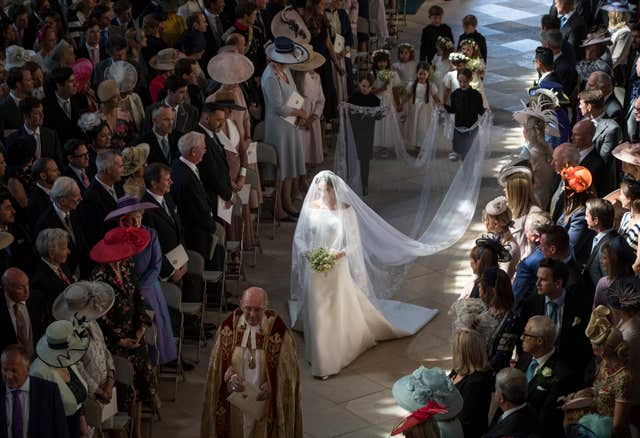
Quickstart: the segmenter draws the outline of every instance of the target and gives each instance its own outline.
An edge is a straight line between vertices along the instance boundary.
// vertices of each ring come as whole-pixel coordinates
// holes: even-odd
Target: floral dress
[[[90,281],[102,281],[110,285],[115,290],[115,302],[109,311],[102,317],[98,321],[103,332],[108,349],[114,355],[127,358],[133,366],[135,375],[134,384],[139,399],[148,401],[152,400],[156,391],[156,384],[147,345],[143,341],[140,347],[133,349],[124,348],[118,345],[119,340],[129,338],[136,339],[136,332],[141,326],[150,324],[136,276],[133,259],[129,258],[120,262],[121,279],[117,277],[113,267],[109,264],[101,264],[96,268],[91,276]],[[119,410],[128,411],[131,403],[131,394],[118,391],[125,396],[118,398]]]
[[[137,132],[136,126],[130,113],[119,108],[117,112],[116,130],[112,130],[111,147],[116,150],[120,151],[132,144],[138,133]]]
[[[627,403],[631,404],[632,396],[632,383],[630,370],[626,367],[617,367],[607,366],[604,362],[599,370],[594,383],[595,407],[597,414],[607,417],[613,417],[616,402]]]
[[[499,315],[494,315],[497,324],[488,341],[488,356],[489,362],[493,370],[497,372],[503,368],[509,367],[510,362],[514,348],[519,338],[519,335],[523,330],[521,319],[518,312],[512,310]]]

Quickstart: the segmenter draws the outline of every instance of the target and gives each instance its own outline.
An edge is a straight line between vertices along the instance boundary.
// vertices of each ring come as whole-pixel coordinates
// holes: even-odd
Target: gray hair
[[[613,86],[611,77],[608,73],[601,71],[596,71],[591,73],[592,76],[594,76],[598,89],[606,88],[610,90],[611,90]]]
[[[532,232],[539,232],[540,228],[546,225],[549,225],[553,223],[550,216],[547,212],[541,212],[535,211],[529,213],[525,221],[525,229],[529,228],[528,229]]]
[[[541,41],[548,46],[553,49],[558,49],[562,47],[563,41],[563,37],[561,31],[558,29],[551,29],[541,33]]]
[[[527,402],[527,382],[526,375],[520,370],[516,368],[508,368],[501,369],[496,376],[495,390],[500,392],[505,400],[515,405],[520,405]]]
[[[552,320],[546,316],[542,315],[537,315],[530,318],[528,322],[531,326],[533,331],[533,335],[537,336],[543,340],[545,347],[550,347],[554,345],[556,340],[557,334],[556,327]]]
[[[79,188],[76,182],[71,177],[61,176],[56,179],[50,191],[50,197],[52,201],[57,203],[63,198],[70,196],[75,188]]]
[[[44,258],[48,258],[50,251],[55,248],[63,241],[68,241],[68,233],[60,228],[47,228],[39,232],[35,242],[36,248],[40,256]]]
[[[153,109],[151,115],[152,120],[155,120],[161,110],[166,109],[172,109],[171,107],[163,103]]]
[[[96,167],[98,173],[103,173],[115,165],[115,158],[122,155],[118,152],[111,149],[107,149],[98,153],[96,160]]]
[[[185,156],[196,146],[205,144],[205,137],[203,133],[192,131],[185,134],[181,137],[178,142],[178,147],[181,156]]]

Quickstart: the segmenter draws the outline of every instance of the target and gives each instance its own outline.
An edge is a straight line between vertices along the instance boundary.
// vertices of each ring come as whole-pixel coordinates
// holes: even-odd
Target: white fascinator
[[[110,79],[115,80],[119,87],[121,93],[128,93],[134,90],[138,80],[138,73],[133,65],[125,61],[116,61],[106,68],[104,75],[105,79]]]
[[[467,331],[479,334],[483,339],[488,340],[493,332],[497,324],[496,319],[490,314],[489,310],[481,299],[477,298],[469,298],[456,301],[452,306],[449,313],[454,316],[453,328],[455,333],[462,331]]]
[[[89,112],[81,115],[77,123],[78,126],[84,134],[90,133],[95,130],[99,127],[104,123],[101,117],[101,113],[97,112]]]

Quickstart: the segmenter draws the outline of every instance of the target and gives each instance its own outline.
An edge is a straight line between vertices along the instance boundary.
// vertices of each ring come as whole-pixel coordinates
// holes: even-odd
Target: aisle
[[[540,15],[547,12],[549,0],[455,0],[448,2],[438,2],[445,10],[444,22],[450,24],[456,37],[461,33],[461,18],[470,12],[477,16],[480,24],[479,31],[486,36],[489,48],[489,60],[485,83],[486,93],[496,115],[489,160],[485,164],[478,208],[473,224],[458,244],[443,253],[417,260],[396,299],[441,309],[441,313],[414,337],[382,343],[361,356],[338,376],[322,382],[311,378],[308,364],[301,360],[305,436],[316,438],[323,437],[365,438],[388,437],[391,429],[403,414],[393,401],[390,388],[396,379],[412,371],[422,358],[425,365],[448,368],[450,364],[450,347],[451,321],[447,313],[448,308],[471,278],[467,258],[475,238],[483,229],[480,212],[484,202],[501,193],[494,174],[502,163],[499,158],[520,149],[521,133],[512,121],[511,112],[521,107],[520,100],[526,99],[525,90],[533,79],[533,53],[538,42]],[[290,244],[295,224],[283,224],[273,241],[265,238],[263,242],[264,251],[255,269],[247,268],[247,278],[251,284],[262,286],[268,291],[272,308],[285,313],[289,289]],[[202,392],[208,359],[208,349],[196,370],[187,374],[187,381],[180,386],[177,402],[163,404],[163,422],[155,424],[153,436],[161,438],[199,437]],[[377,191],[367,198],[367,202],[401,227],[412,217],[414,206],[402,201],[404,194],[419,187],[406,168],[381,161],[372,164],[372,173]],[[421,29],[428,20],[427,10],[434,2],[429,2],[422,5],[417,15],[411,16],[400,41],[412,41],[418,48]],[[196,357],[193,348],[186,347],[186,358]],[[296,334],[300,354],[303,349],[303,340]]]

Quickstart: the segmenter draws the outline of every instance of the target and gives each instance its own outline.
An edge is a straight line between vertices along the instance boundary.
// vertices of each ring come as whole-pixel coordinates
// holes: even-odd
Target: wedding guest
[[[97,95],[100,102],[100,108],[101,118],[103,118],[111,132],[111,148],[120,151],[129,144],[136,135],[135,125],[130,113],[121,110],[120,106],[122,98],[118,83],[112,79],[106,79],[99,84],[97,88]]]
[[[507,248],[504,247],[498,239],[490,235],[481,237],[475,241],[475,245],[470,252],[470,265],[475,276],[473,287],[469,295],[472,298],[479,298],[479,282],[484,271],[490,268],[498,268],[500,262],[505,263],[509,261],[511,257]]]
[[[184,56],[175,49],[171,48],[161,50],[149,60],[149,66],[157,72],[154,78],[149,84],[149,90],[151,97],[152,103],[156,103],[160,98],[160,92],[165,86],[166,79],[173,75],[176,61]]]
[[[130,139],[140,134],[143,130],[145,115],[143,101],[143,97],[148,93],[145,79],[143,74],[139,73],[140,67],[127,61],[116,61],[109,66],[105,71],[105,79],[114,80],[118,85],[120,93],[120,101],[117,109],[118,117],[122,120],[126,122],[127,133]],[[125,147],[131,144],[125,143]]]
[[[124,149],[122,154],[124,170],[122,176],[127,177],[123,185],[124,194],[134,196],[139,199],[145,194],[145,184],[143,175],[150,149],[148,144],[142,143],[135,146],[131,146]]]
[[[36,264],[35,272],[31,279],[31,286],[43,294],[50,308],[54,300],[74,279],[72,272],[67,266],[66,262],[69,254],[68,243],[68,233],[60,228],[47,228],[39,232],[36,239],[36,248],[40,257]]]
[[[64,153],[66,166],[63,167],[63,175],[72,179],[76,182],[82,195],[89,186],[90,184],[89,165],[90,167],[89,149],[88,149],[85,141],[78,139],[69,139],[64,146]]]
[[[348,13],[338,0],[332,0],[327,6],[325,13],[330,25],[329,29],[331,41],[335,42],[338,34],[344,38],[344,47],[338,54],[336,52],[337,64],[331,64],[333,81],[336,86],[337,102],[345,102],[352,93],[354,85],[353,71],[353,67],[351,59],[351,49],[354,45],[354,36]]]
[[[568,167],[573,167],[579,165],[580,159],[580,151],[576,146],[570,143],[562,143],[554,149],[551,163],[554,168],[556,175],[556,181],[554,181],[555,189],[550,200],[549,212],[554,222],[557,221],[562,213],[563,207],[562,203],[564,190],[564,183],[560,176],[563,170]]]
[[[82,138],[86,139],[86,145],[88,148],[88,153],[89,163],[87,168],[87,172],[90,177],[95,176],[96,168],[97,155],[101,152],[111,148],[111,144],[112,134],[111,130],[99,112],[93,113],[84,113],[78,121],[78,125],[83,135],[77,138]]]
[[[14,67],[9,69],[5,79],[6,84],[9,89],[9,95],[4,98],[0,105],[0,140],[4,141],[5,138],[8,134],[7,130],[12,130],[19,129],[22,123],[22,118],[18,106],[23,99],[30,95],[33,89],[33,83],[30,71],[21,67]],[[12,52],[16,52],[14,56],[20,56],[24,57],[24,49],[17,46],[13,46],[7,49],[7,59],[10,59]]]
[[[36,257],[35,250],[31,237],[26,228],[26,219],[19,221],[15,210],[12,205],[13,198],[9,192],[0,190],[0,231],[8,232],[13,235],[13,239],[4,251],[8,258],[8,262],[9,266],[20,268],[29,275],[33,273],[33,261]]]
[[[640,182],[631,178],[624,178],[620,186],[620,190],[618,198],[622,207],[627,211],[622,217],[618,231],[620,235],[624,238],[629,245],[637,254],[633,267],[634,272],[640,271],[640,247],[638,244],[638,240],[640,233],[640,222],[637,217],[640,211]]]
[[[111,37],[108,42],[108,49],[109,57],[99,62],[94,68],[92,83],[92,87],[96,87],[105,80],[105,71],[117,61],[125,61],[127,52],[127,41],[122,37],[124,36],[118,34]]]
[[[15,204],[22,223],[27,223],[27,210],[29,194],[34,190],[36,182],[31,171],[31,167],[33,163],[36,147],[36,143],[34,137],[24,137],[19,143],[9,143],[6,148],[7,174],[7,188],[15,200]]]
[[[83,327],[75,327],[70,321],[55,321],[47,327],[45,335],[41,337],[36,346],[37,357],[31,365],[29,374],[34,377],[38,377],[56,384],[59,390],[66,417],[67,425],[70,438],[79,438],[88,434],[89,428],[84,415],[83,407],[88,395],[86,382],[82,379],[76,365],[83,357],[88,347],[89,338],[82,335]]]
[[[572,130],[572,144],[575,145],[579,152],[579,165],[585,167],[591,173],[593,181],[592,184],[592,191],[596,192],[599,196],[605,196],[614,188],[610,186],[609,176],[603,160],[593,145],[593,139],[596,129],[593,123],[589,120],[583,119],[575,124]],[[558,172],[561,175],[564,168]]]
[[[245,430],[251,433],[266,434],[267,421],[271,423],[287,437],[302,438],[301,386],[295,344],[292,336],[285,323],[276,312],[267,309],[268,299],[265,290],[255,287],[251,287],[243,292],[241,299],[241,307],[227,317],[218,331],[215,347],[211,351],[202,417],[201,437],[212,437],[223,432],[235,430]],[[270,408],[267,415],[262,419],[257,421],[243,414],[227,401],[227,397],[235,392],[243,392],[247,383],[259,388],[258,400],[266,400]],[[256,336],[255,348],[244,341],[240,344],[233,343],[232,339],[242,339],[243,333],[254,333],[259,331],[269,336]],[[273,385],[264,377],[268,375],[278,376]],[[259,374],[255,371],[256,361],[265,374]],[[278,348],[272,348],[273,338],[279,339]],[[231,416],[225,413],[231,409]]]
[[[36,185],[29,195],[27,210],[28,223],[31,229],[33,229],[42,212],[48,208],[51,204],[50,194],[51,188],[56,180],[59,176],[60,172],[54,160],[49,158],[40,158],[35,161],[31,167],[32,175],[36,183]]]
[[[495,236],[505,248],[507,248],[512,258],[507,262],[500,263],[500,268],[506,272],[509,277],[513,277],[521,256],[519,247],[510,231],[510,227],[513,226],[512,213],[507,204],[507,200],[505,196],[500,196],[487,203],[483,211],[483,219],[487,232]]]
[[[585,265],[584,271],[585,275],[590,281],[590,288],[594,290],[600,279],[606,275],[603,271],[603,267],[601,261],[602,246],[612,238],[618,236],[617,232],[614,228],[614,209],[612,204],[608,201],[597,198],[590,198],[585,205],[585,216],[589,229],[595,233],[591,247],[590,254]]]
[[[69,138],[82,138],[80,129],[76,124],[81,114],[88,110],[88,103],[85,97],[77,93],[73,69],[69,67],[60,67],[53,70],[50,75],[55,86],[54,92],[43,100],[43,109],[46,116],[44,120],[44,126],[57,132],[60,138],[61,143],[65,143]]]
[[[159,100],[154,104],[146,108],[145,112],[148,127],[150,125],[152,114],[156,107],[165,105],[170,107],[174,112],[174,117],[173,130],[179,136],[194,129],[198,121],[198,109],[186,102],[188,82],[183,78],[172,75],[167,77],[163,87],[166,92],[166,96],[163,100]]]
[[[152,110],[150,114],[151,124],[152,125],[145,135],[139,138],[136,142],[149,144],[150,149],[147,161],[149,164],[158,162],[167,165],[171,165],[179,156],[177,148],[177,139],[179,136],[174,133],[175,117],[175,113],[171,107],[163,103],[161,103]]]

